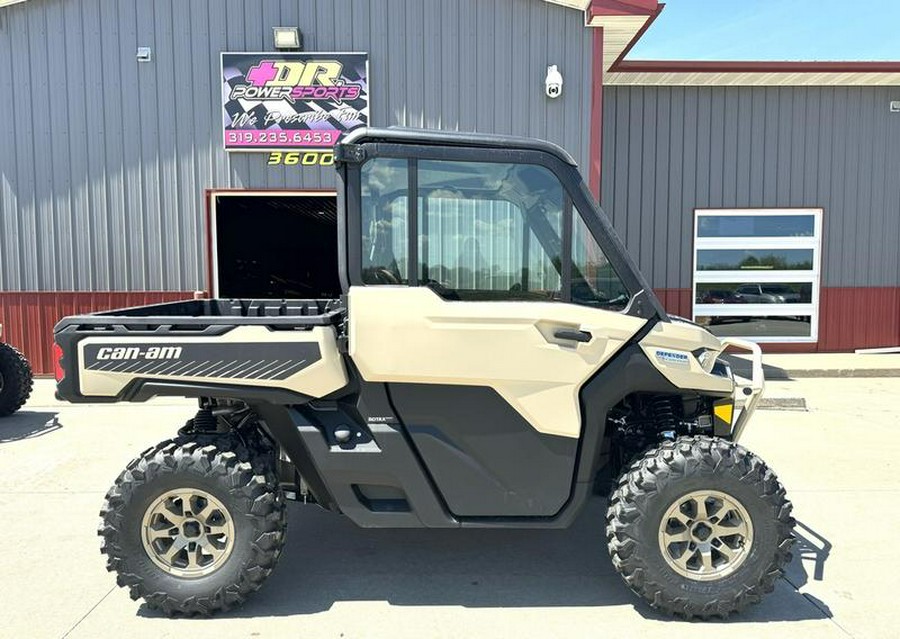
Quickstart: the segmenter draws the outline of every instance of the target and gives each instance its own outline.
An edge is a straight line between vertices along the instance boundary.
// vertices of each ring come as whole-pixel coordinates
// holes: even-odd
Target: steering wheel
[[[397,285],[401,284],[399,278],[389,269],[382,267],[374,267],[366,270],[363,278],[367,283],[381,285]]]

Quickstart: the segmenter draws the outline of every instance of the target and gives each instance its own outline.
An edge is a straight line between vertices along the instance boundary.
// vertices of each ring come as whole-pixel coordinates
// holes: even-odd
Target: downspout
[[[603,59],[603,27],[594,27],[592,37],[592,54],[591,58],[592,68],[590,118],[589,138],[590,140],[589,147],[588,184],[591,192],[599,203],[601,192],[602,131],[603,110],[602,109],[604,60]]]

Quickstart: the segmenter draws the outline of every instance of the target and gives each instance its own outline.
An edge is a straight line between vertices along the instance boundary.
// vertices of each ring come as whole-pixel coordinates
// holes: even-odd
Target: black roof
[[[372,128],[364,127],[356,129],[346,136],[337,146],[344,144],[360,144],[368,142],[380,142],[406,144],[450,146],[470,146],[488,148],[535,150],[550,153],[570,165],[577,166],[576,160],[564,149],[554,143],[533,138],[488,134],[397,127],[383,128]]]

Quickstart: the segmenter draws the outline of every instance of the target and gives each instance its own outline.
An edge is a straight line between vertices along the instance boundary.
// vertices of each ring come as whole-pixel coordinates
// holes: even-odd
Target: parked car
[[[744,303],[744,301],[732,291],[721,289],[707,290],[698,296],[698,303],[705,304],[723,304]]]
[[[800,293],[786,286],[780,284],[776,284],[754,283],[756,284],[745,284],[738,287],[734,292],[735,297],[739,297],[743,303],[762,304],[767,304],[800,303]]]
[[[704,304],[741,304],[746,302],[740,295],[736,295],[735,292],[725,289],[714,289],[705,291],[697,297],[697,303]],[[714,325],[730,321],[747,321],[746,317],[722,316],[709,316],[707,325]]]

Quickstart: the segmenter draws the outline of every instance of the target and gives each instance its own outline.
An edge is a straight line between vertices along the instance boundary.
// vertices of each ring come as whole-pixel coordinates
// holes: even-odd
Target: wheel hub
[[[661,521],[659,533],[659,544],[663,557],[668,565],[679,574],[692,580],[709,581],[723,578],[733,573],[743,564],[751,548],[753,536],[752,522],[746,509],[735,497],[719,491],[702,490],[691,492],[675,500],[667,510]]]
[[[158,497],[146,510],[142,523],[142,543],[150,559],[165,572],[182,578],[196,578],[210,574],[222,566],[231,554],[234,544],[234,527],[231,515],[221,502],[211,494],[201,489],[185,488],[168,491]]]
[[[712,533],[712,529],[702,521],[694,526],[692,532],[692,536],[696,539],[702,542],[707,540]]]

